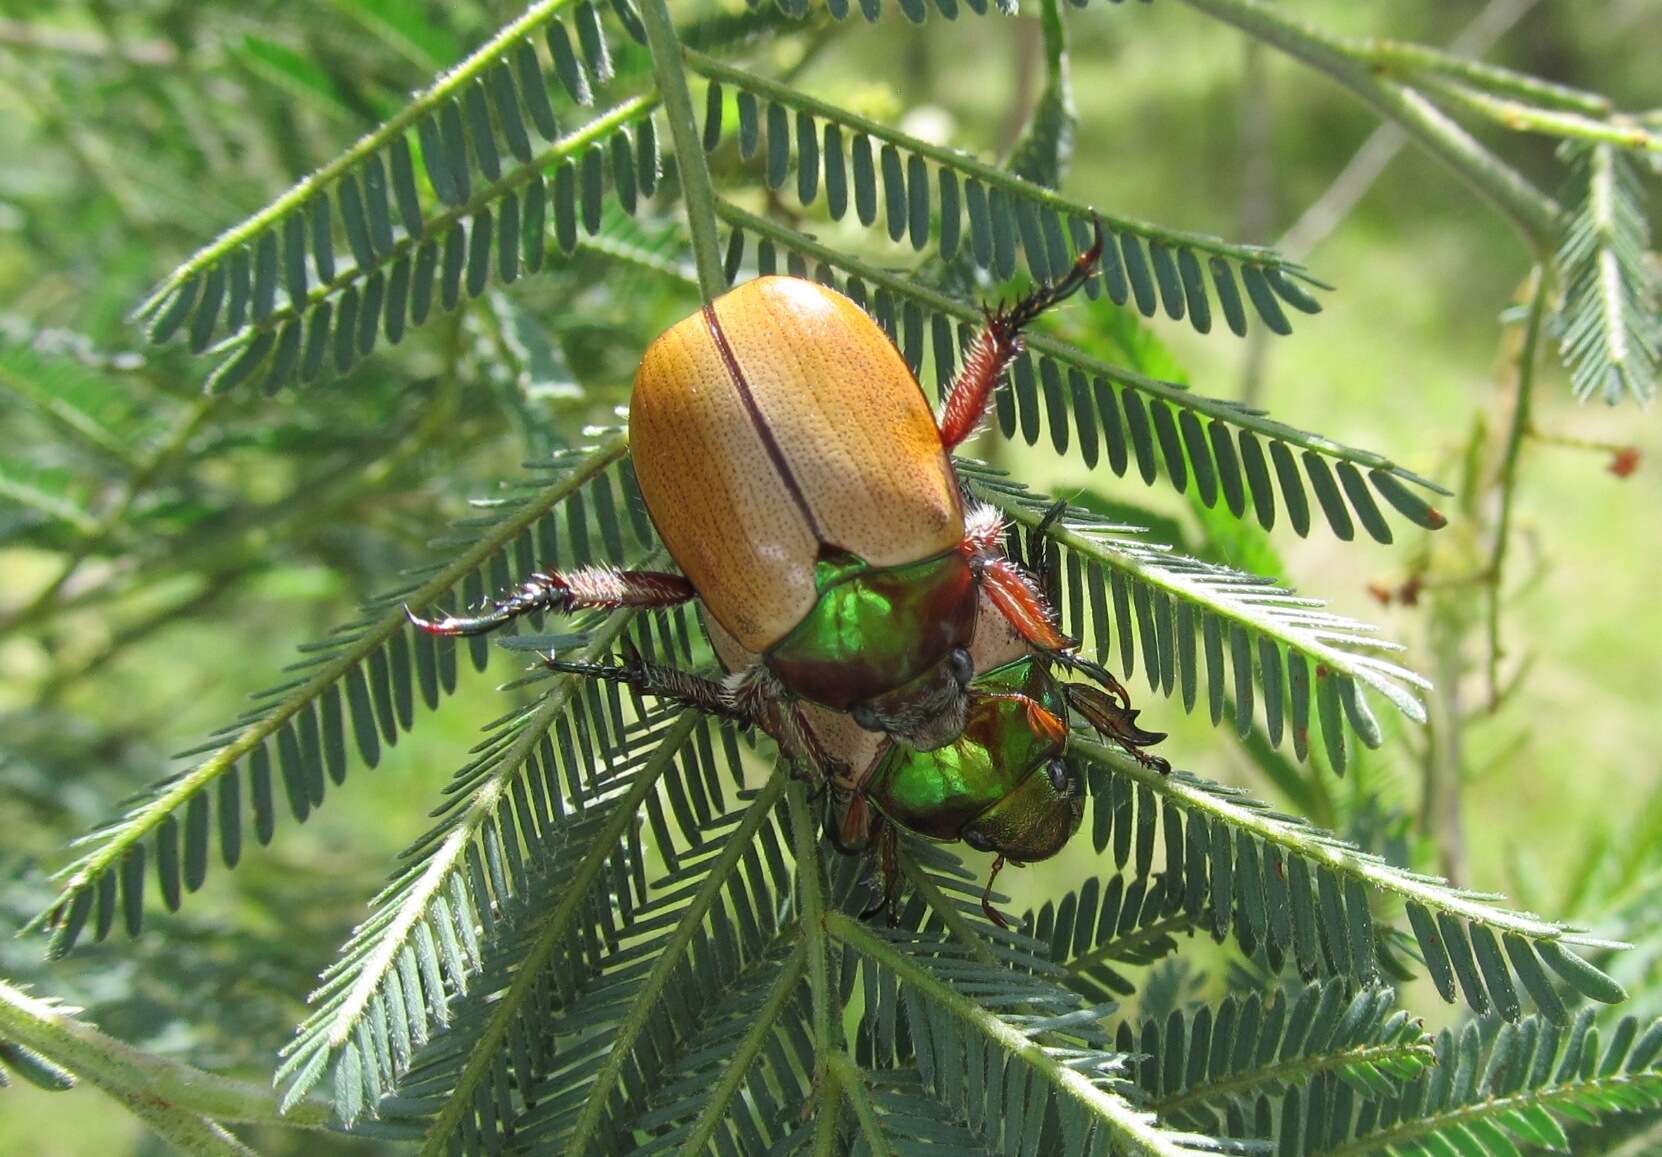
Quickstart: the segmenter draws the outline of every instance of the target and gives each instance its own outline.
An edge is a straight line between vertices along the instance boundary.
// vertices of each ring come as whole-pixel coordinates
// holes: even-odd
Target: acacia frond
[[[1245,515],[1249,495],[1260,524],[1271,528],[1278,516],[1278,497],[1294,530],[1302,536],[1309,531],[1312,511],[1294,449],[1301,452],[1303,472],[1332,531],[1343,540],[1354,538],[1356,521],[1378,542],[1393,540],[1375,494],[1415,524],[1436,530],[1447,520],[1410,486],[1443,493],[1443,489],[1380,456],[1292,428],[1240,403],[1194,395],[1182,384],[1160,381],[1091,357],[1043,333],[1029,333],[1006,386],[996,393],[999,425],[1007,437],[1018,431],[1031,446],[1047,426],[1058,453],[1076,443],[1083,461],[1094,466],[1103,450],[1114,472],[1123,475],[1133,459],[1143,480],[1152,485],[1162,463],[1173,485],[1213,506],[1221,496],[1237,518]],[[783,248],[788,272],[838,289],[870,311],[897,344],[915,373],[923,369],[926,346],[933,358],[937,391],[950,382],[984,318],[980,305],[927,287],[915,279],[827,246],[783,225],[718,199],[717,212],[732,228],[726,273],[733,279],[743,262],[749,233],[757,236],[756,265],[759,274],[774,273]]]
[[[1185,710],[1193,711],[1203,685],[1213,725],[1224,719],[1226,675],[1233,688],[1236,726],[1247,733],[1260,700],[1268,740],[1276,747],[1288,731],[1299,759],[1307,756],[1314,704],[1328,758],[1336,772],[1346,767],[1345,724],[1369,746],[1378,746],[1381,733],[1359,689],[1372,688],[1413,720],[1426,718],[1415,689],[1430,687],[1422,677],[1377,655],[1402,648],[1377,638],[1369,626],[1321,610],[1321,601],[1298,596],[1269,580],[1188,558],[1137,538],[1136,528],[1112,524],[1086,511],[1070,508],[1046,530],[1046,544],[1059,554],[1055,571],[1063,630],[1091,646],[1105,660],[1111,637],[1117,637],[1120,671],[1129,679],[1140,656],[1150,689],[1169,696],[1179,692]],[[998,508],[1011,521],[1031,530],[1045,517],[1052,500],[981,464],[962,462],[959,470],[972,494]]]
[[[403,613],[402,604],[449,606],[522,581],[541,563],[591,561],[599,550],[606,561],[623,561],[625,525],[642,550],[657,545],[633,492],[633,474],[620,464],[628,445],[620,431],[598,431],[599,440],[587,449],[562,452],[542,467],[553,476],[514,488],[509,497],[485,501],[486,516],[460,524],[461,536],[440,541],[454,552],[443,565],[410,572],[410,583],[367,602],[363,618],[340,627],[323,642],[307,645],[291,680],[253,696],[257,705],[200,747],[179,755],[208,757],[127,802],[124,814],[81,840],[91,848],[58,874],[66,878],[61,895],[42,919],[57,928],[53,952],[68,952],[90,920],[98,940],[109,934],[119,913],[131,935],[140,930],[146,896],[146,860],[153,855],[160,894],[171,911],[204,881],[214,842],[227,868],[240,862],[246,816],[262,845],[274,834],[278,812],[273,767],[293,817],[303,822],[323,801],[328,780],[340,786],[349,772],[348,729],[363,764],[375,766],[383,743],[392,744],[420,718],[417,702],[432,710],[457,683],[456,643],[413,630]],[[483,640],[471,640],[474,663],[482,670],[489,653]]]
[[[569,935],[579,914],[608,923],[612,900],[602,898],[595,918],[588,893],[607,865],[639,862],[634,813],[693,730],[692,720],[668,723],[654,715],[632,725],[575,676],[558,676],[541,699],[492,726],[475,759],[458,771],[437,825],[404,853],[405,867],[374,901],[374,914],[355,932],[311,999],[317,1007],[288,1048],[278,1075],[293,1102],[332,1068],[337,1111],[348,1124],[396,1088],[411,1062],[411,1048],[427,1039],[429,1015],[442,1027],[448,1002],[485,966],[480,943],[494,943],[495,922],[512,906],[545,894],[536,887],[549,857],[561,858],[561,873],[542,883],[567,889],[557,906],[561,936]],[[636,616],[621,610],[607,617],[582,653],[592,657],[606,652]],[[492,1049],[506,1039],[498,1033],[487,1042]],[[650,639],[637,632],[637,646]]]
[[[620,947],[604,993],[544,1028],[569,1050],[526,1088],[526,1109],[507,1130],[516,1145],[528,1151],[609,1152],[625,1147],[636,1129],[658,1130],[684,1115],[678,1100],[694,1089],[709,1091],[694,1073],[729,1059],[723,1046],[750,1027],[745,1005],[770,993],[781,1011],[774,1046],[800,1052],[808,1038],[790,959],[800,932],[780,908],[792,885],[781,854],[785,841],[775,809],[784,792],[785,772],[779,769],[747,805],[688,835],[692,845],[680,868],[658,882],[639,915],[639,937],[620,936]],[[776,1138],[794,1111],[788,1095],[801,1093],[800,1077],[772,1061],[767,1067],[786,1087],[784,1106],[752,1123]],[[721,1089],[731,1098],[742,1083],[754,1095],[762,1086],[740,1068]],[[441,1133],[428,1138],[428,1153],[443,1153]],[[723,1134],[744,1119],[718,1119]]]
[[[1534,1017],[1498,1028],[1470,1021],[1462,1030],[1444,1029],[1436,1041],[1437,1064],[1402,1086],[1397,1094],[1356,1102],[1349,1085],[1331,1080],[1316,1081],[1307,1092],[1289,1091],[1278,1112],[1279,1131],[1299,1152],[1318,1151],[1337,1157],[1358,1157],[1362,1154],[1462,1152],[1487,1157],[1509,1157],[1525,1146],[1581,1153],[1566,1134],[1565,1124],[1592,1123],[1605,1115],[1662,1110],[1662,1020],[1643,1025],[1632,1017],[1622,1018],[1603,1047],[1588,1009],[1567,1029]]]
[[[1066,1152],[1082,1151],[1094,1134],[1097,1145],[1113,1151],[1166,1157],[1221,1148],[1216,1140],[1165,1128],[1153,1116],[1124,1097],[1126,1057],[1115,1051],[1096,1020],[1104,1013],[1049,978],[983,961],[972,946],[927,934],[887,931],[834,911],[826,917],[827,932],[856,952],[861,965],[894,974],[921,1080],[932,1095],[964,1114],[971,1128],[991,1138],[1002,1134],[1009,1147],[1022,1151],[1022,1139],[1042,1132],[1046,1114],[1055,1109]]]
[[[158,343],[186,332],[192,350],[226,355],[207,383],[210,390],[226,390],[263,372],[267,389],[347,370],[383,339],[394,344],[429,317],[435,298],[442,309],[542,266],[550,220],[557,245],[568,254],[576,246],[578,226],[597,231],[608,178],[617,202],[633,214],[639,197],[655,191],[660,169],[651,92],[629,96],[575,130],[562,132],[548,72],[572,104],[587,106],[613,75],[612,34],[590,0],[540,0],[372,133],[246,221],[230,229],[170,274],[138,311]],[[638,18],[628,0],[617,0],[613,11],[629,36],[640,37]]]
[[[795,167],[797,201],[810,206],[824,192],[829,216],[840,221],[852,206],[862,226],[875,226],[881,199],[888,237],[921,252],[933,242],[941,259],[950,260],[962,252],[1001,282],[1015,275],[1017,246],[1034,281],[1052,281],[1066,272],[1080,243],[1089,244],[1092,222],[1101,222],[1107,239],[1100,273],[1086,285],[1093,297],[1105,292],[1118,305],[1132,301],[1145,317],[1163,308],[1168,318],[1187,319],[1202,334],[1212,330],[1213,297],[1232,331],[1243,336],[1248,324],[1240,286],[1265,326],[1277,334],[1292,332],[1283,305],[1312,314],[1321,306],[1298,281],[1313,281],[1301,266],[1264,247],[1234,244],[1110,214],[962,152],[929,143],[793,88],[693,52],[689,64],[709,82],[704,143],[711,150],[722,141],[722,85],[736,87],[740,153],[745,159],[763,150],[766,185],[779,190]]]
[[[47,332],[31,333],[9,326],[0,317],[0,393],[38,412],[57,428],[111,462],[129,469],[136,467],[147,442],[159,431],[164,410],[153,397],[141,397],[132,382],[106,371],[112,361],[126,369],[138,361],[130,355],[120,360],[91,356],[90,344],[72,334]]]
[[[1492,895],[1455,888],[1440,878],[1400,868],[1300,819],[1276,812],[1237,789],[1208,782],[1182,770],[1162,775],[1120,751],[1075,735],[1069,749],[1090,764],[1090,826],[1113,833],[1117,853],[1134,845],[1138,878],[1147,878],[1157,846],[1163,852],[1169,888],[1182,890],[1184,909],[1220,937],[1232,930],[1249,953],[1262,944],[1276,968],[1288,952],[1306,977],[1325,973],[1372,981],[1377,971],[1370,889],[1402,899],[1429,972],[1444,1000],[1455,1000],[1455,978],[1469,1007],[1515,1021],[1521,1014],[1520,988],[1546,1018],[1561,1023],[1568,1014],[1547,970],[1578,994],[1612,1004],[1626,998],[1618,983],[1571,951],[1571,945],[1606,945],[1535,915],[1498,906]]]
[[[1150,965],[1177,950],[1176,936],[1193,933],[1197,918],[1185,909],[1180,877],[1166,874],[1151,877],[1146,870],[1129,877],[1116,873],[1104,884],[1095,876],[1055,901],[1048,900],[1024,921],[1038,942],[1049,945],[1048,960],[1065,968],[1065,983],[1096,1001],[1134,994],[1136,986],[1120,969]],[[1129,854],[1132,825],[1093,823],[1090,834],[1097,855],[1103,855],[1112,837],[1122,866]],[[1116,808],[1129,801],[1114,800]]]
[[[1337,978],[1278,993],[1267,1001],[1258,994],[1172,1012],[1163,1019],[1144,1019],[1138,1027],[1122,1021],[1116,1037],[1120,1049],[1140,1055],[1131,1072],[1155,1109],[1209,1134],[1226,1131],[1218,1114],[1245,1113],[1259,1095],[1276,1095],[1324,1074],[1334,1074],[1365,1096],[1387,1097],[1435,1061],[1433,1042],[1416,1019],[1396,1007],[1394,990],[1368,987],[1353,993],[1347,981]]]
[[[1657,368],[1662,361],[1662,320],[1649,256],[1650,238],[1644,195],[1633,159],[1609,143],[1587,146],[1567,144],[1559,150],[1570,169],[1557,263],[1566,291],[1559,319],[1561,356],[1571,370],[1575,396],[1583,401],[1597,394],[1612,405],[1628,396],[1643,403],[1655,397]]]

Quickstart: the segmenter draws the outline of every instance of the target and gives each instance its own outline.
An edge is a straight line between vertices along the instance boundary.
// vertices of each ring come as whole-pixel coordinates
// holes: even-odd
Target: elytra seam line
[[[792,499],[816,540],[822,544],[825,540],[798,481],[792,472],[777,441],[759,409],[744,373],[721,327],[713,304],[705,304],[702,311],[712,337],[754,429],[760,438],[766,452]]]

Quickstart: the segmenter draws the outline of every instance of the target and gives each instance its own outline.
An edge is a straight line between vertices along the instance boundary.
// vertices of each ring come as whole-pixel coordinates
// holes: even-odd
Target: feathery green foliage
[[[429,720],[493,654],[492,641],[437,639],[410,626],[403,607],[453,611],[553,567],[668,565],[636,484],[616,406],[645,336],[638,332],[749,276],[784,272],[838,289],[870,312],[937,398],[955,378],[989,302],[1064,274],[1100,226],[1108,245],[1079,306],[1038,323],[994,399],[1001,436],[1153,485],[1163,477],[1209,525],[1309,534],[1317,512],[1340,543],[1441,530],[1440,486],[1387,459],[1142,371],[1092,318],[1184,324],[1201,336],[1288,334],[1328,287],[1276,250],[1144,221],[1059,190],[1074,139],[1065,31],[1076,16],[1045,0],[1045,92],[1005,161],[934,142],[801,83],[794,67],[856,11],[846,0],[672,13],[664,0],[540,0],[409,96],[385,100],[380,126],[178,265],[137,310],[163,366],[204,354],[206,401],[184,400],[155,373],[0,329],[0,394],[73,449],[0,468],[0,537],[58,545],[70,562],[7,629],[49,621],[82,562],[118,541],[148,539],[159,570],[250,531],[225,575],[252,570],[270,527],[314,519],[312,474],[245,527],[228,524],[206,438],[292,400],[302,415],[250,439],[367,479],[351,498],[389,508],[421,445],[375,471],[330,430],[388,422],[410,365],[435,399],[421,438],[491,407],[448,391],[465,375],[519,427],[533,459],[413,566],[315,644],[247,709],[85,839],[46,912],[53,956],[143,926],[152,891],[176,912],[219,859],[229,870],[311,814]],[[870,865],[824,846],[816,803],[764,736],[541,665],[503,687],[503,702],[318,985],[275,1073],[290,1120],[452,1152],[903,1153],[1494,1152],[1566,1142],[1565,1122],[1662,1109],[1662,1025],[1602,1024],[1580,1003],[1624,1000],[1603,954],[1622,946],[1433,875],[1193,771],[1159,772],[1078,732],[1068,752],[1086,771],[1089,870],[1011,929],[988,920],[968,850],[903,838],[893,922],[870,918]],[[1290,746],[1315,787],[1374,774],[1372,749],[1427,717],[1432,687],[1369,628],[1268,578],[1181,555],[1127,522],[1054,501],[998,467],[962,460],[964,492],[1001,512],[1012,556],[1037,563],[1064,630],[1129,683],[1140,665],[1153,717],[1173,699],[1255,753]],[[1652,150],[1655,135],[1591,95],[1414,46],[1327,36],[1252,0],[1182,0],[1337,77],[1495,200],[1547,260],[1537,226],[1558,208],[1448,116],[1564,137],[1571,182],[1555,269],[1564,287],[1562,347],[1581,396],[1651,396],[1658,341],[1639,170],[1622,151]],[[601,662],[628,644],[647,658],[712,671],[696,612],[683,608],[530,621],[501,650]],[[1149,966],[1206,957],[1206,938],[1285,987],[1202,998],[1158,1015]],[[290,45],[249,36],[235,55],[286,93],[344,119],[367,97]],[[228,1087],[150,1123],[177,1143],[240,1147],[219,1122],[271,1122]],[[1430,1037],[1389,987],[1415,954],[1436,993],[1482,1017]],[[0,1019],[0,1076],[98,1078]],[[365,9],[359,16],[427,63],[454,38],[418,18]],[[860,0],[864,20],[960,16],[957,0]],[[588,292],[597,279],[627,286],[613,315]],[[539,405],[556,394],[572,402],[564,429]],[[1172,745],[1173,763],[1213,766],[1211,754]],[[965,0],[962,11],[1000,20],[1009,7]]]
[[[1658,361],[1662,361],[1662,322],[1650,260],[1650,238],[1642,186],[1633,161],[1608,144],[1566,144],[1560,147],[1571,169],[1558,262],[1565,279],[1565,298],[1560,317],[1562,355],[1572,368],[1575,393],[1582,400],[1598,395],[1611,405],[1628,398],[1646,403],[1654,397]]]

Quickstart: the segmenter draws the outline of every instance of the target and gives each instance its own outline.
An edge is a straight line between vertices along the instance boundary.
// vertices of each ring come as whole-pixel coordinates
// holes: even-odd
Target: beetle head
[[[965,647],[953,647],[941,660],[901,687],[853,705],[849,713],[862,728],[890,735],[899,742],[922,751],[934,750],[956,740],[964,729],[968,704],[967,689],[975,674],[974,663]]]
[[[1060,851],[1079,826],[1084,810],[1084,785],[1079,771],[1066,759],[1059,756],[1032,770],[1006,797],[980,815],[964,829],[963,840],[977,850],[998,852],[1017,864],[1044,860]]]

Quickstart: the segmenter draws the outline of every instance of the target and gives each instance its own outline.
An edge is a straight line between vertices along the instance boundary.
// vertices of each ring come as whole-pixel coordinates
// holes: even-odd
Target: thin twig
[[[827,949],[825,884],[814,820],[802,779],[791,779],[787,792],[802,930],[807,949],[815,1044],[816,1133],[815,1154],[831,1154],[835,1149],[841,1100],[840,1081],[829,1059],[841,1052],[839,1026],[832,1013],[833,996]]]
[[[69,1008],[33,997],[0,981],[0,1035],[38,1053],[89,1083],[97,1086],[145,1119],[154,1130],[176,1143],[195,1142],[195,1152],[251,1153],[217,1127],[216,1121],[323,1130],[329,1127],[329,1109],[315,1102],[302,1102],[282,1116],[274,1093],[266,1087],[233,1080],[140,1050],[77,1019]]]
[[[1312,202],[1275,245],[1295,261],[1308,257],[1350,213],[1409,141],[1407,133],[1392,121],[1376,128],[1319,198]],[[1449,53],[1460,56],[1484,54],[1537,4],[1540,0],[1494,0],[1450,42]]]
[[[715,212],[715,197],[687,84],[682,48],[664,0],[644,0],[640,9],[672,138],[675,158],[702,295],[707,303],[724,292],[726,287]]]
[[[1258,0],[1182,0],[1190,6],[1270,44],[1329,76],[1374,108],[1377,113],[1400,124],[1408,134],[1504,212],[1524,236],[1535,253],[1548,256],[1556,246],[1557,203],[1485,147],[1417,91],[1377,71],[1366,59],[1365,43],[1325,33]]]
[[[1497,706],[1500,692],[1499,663],[1504,654],[1500,636],[1500,611],[1505,563],[1509,549],[1517,483],[1517,467],[1526,434],[1530,427],[1532,393],[1550,281],[1543,269],[1537,268],[1523,339],[1517,362],[1517,394],[1499,473],[1500,507],[1496,531],[1487,568],[1489,583],[1487,607],[1488,651],[1488,683],[1491,708]]]

